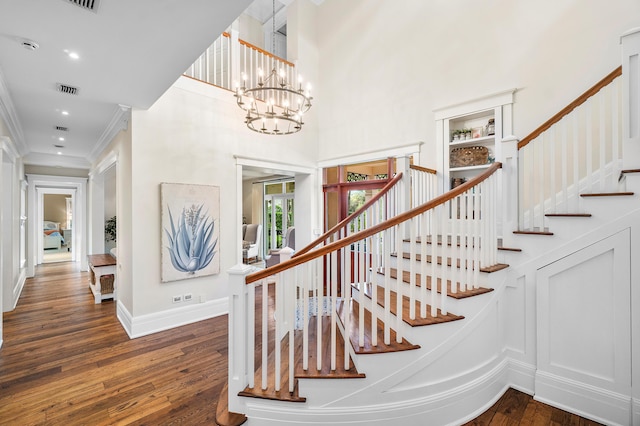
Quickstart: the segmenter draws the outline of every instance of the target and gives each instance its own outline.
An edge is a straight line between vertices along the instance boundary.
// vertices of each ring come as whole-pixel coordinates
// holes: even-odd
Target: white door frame
[[[72,214],[75,223],[76,207],[76,189],[38,187],[36,188],[37,196],[37,206],[38,206],[36,219],[37,235],[43,235],[44,207],[44,195],[54,194],[63,195],[70,195],[72,199]],[[42,238],[37,238],[37,264],[43,263],[44,250]],[[72,231],[71,246],[72,250],[71,255],[71,261],[78,261],[78,252],[76,249],[76,233]],[[60,233],[62,234],[62,229],[60,229]],[[72,224],[72,229],[75,228]]]
[[[73,240],[72,247],[74,247],[75,259],[81,261],[81,270],[88,271],[87,252],[86,200],[87,178],[27,174],[28,187],[27,252],[27,276],[32,278],[35,274],[35,266],[42,260],[38,258],[38,248],[42,248],[42,199],[38,195],[41,191],[52,190],[65,190],[67,194],[75,191],[74,204],[74,213]]]

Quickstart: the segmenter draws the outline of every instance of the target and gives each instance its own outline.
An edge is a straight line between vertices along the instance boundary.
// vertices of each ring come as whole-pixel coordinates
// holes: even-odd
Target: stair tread
[[[228,382],[225,382],[219,396],[216,408],[215,421],[219,426],[238,426],[244,424],[247,420],[246,415],[229,411],[228,406]]]
[[[525,230],[521,230],[513,231],[514,234],[529,235],[542,235],[549,236],[554,235],[553,233],[549,231],[545,228],[544,230],[540,230],[539,228],[535,228],[530,230],[529,229]]]
[[[548,213],[550,214],[545,214],[546,217],[592,217],[592,214],[584,213]]]
[[[498,246],[498,250],[507,251],[521,252],[523,250],[519,248],[514,248]]]
[[[263,390],[261,386],[262,374],[262,366],[257,368],[254,375],[254,388],[247,387],[238,393],[239,396],[294,402],[305,402],[307,398],[298,396],[298,383],[296,379],[293,392],[289,392],[289,359],[288,355],[289,339],[287,334],[281,341],[281,358],[280,391],[275,391],[275,351],[271,350],[268,356],[268,365],[267,388]]]
[[[499,271],[510,266],[507,264],[497,264],[487,267],[481,268],[480,271],[489,273]],[[415,260],[421,263],[421,254],[415,253]],[[410,259],[410,253],[406,252],[403,252],[403,259]],[[437,255],[437,264],[442,266],[442,257]],[[427,255],[426,263],[432,263],[432,255]],[[452,266],[452,258],[447,257],[447,266]],[[460,263],[460,259],[457,259],[456,266],[457,268],[461,268]],[[392,253],[391,256],[393,257],[397,257],[397,253]]]
[[[441,310],[437,308],[437,317],[431,316],[431,305],[427,304],[427,316],[424,318],[420,317],[421,307],[421,302],[416,300],[415,305],[416,319],[410,319],[410,298],[403,294],[402,320],[413,327],[418,326],[423,326],[444,323],[464,319],[464,316],[455,315],[450,312],[443,316]],[[390,312],[397,317],[397,292],[390,290]],[[384,308],[385,306],[385,291],[384,287],[376,286],[377,304]],[[364,293],[370,300],[372,297],[372,284],[367,284],[364,289]]]
[[[590,193],[580,194],[581,197],[597,197],[616,196],[630,196],[634,195],[634,192],[609,192],[607,193]]]
[[[303,368],[302,360],[303,332],[300,330],[296,331],[296,353],[300,354],[296,361],[295,378],[324,378],[328,379],[339,378],[364,378],[365,374],[358,372],[352,360],[350,360],[350,366],[348,370],[344,370],[344,340],[342,334],[337,330],[335,339],[336,343],[336,369],[331,371],[331,345],[328,344],[331,338],[331,322],[329,316],[322,316],[322,366],[321,370],[317,370],[317,316],[313,316],[309,318],[308,338],[309,344],[308,352],[309,357],[308,368],[306,372]]]
[[[374,347],[371,332],[371,326],[372,316],[370,310],[364,309],[364,339],[362,348],[358,345],[359,323],[359,305],[356,301],[352,301],[350,309],[347,311],[344,306],[344,302],[339,302],[338,315],[344,326],[346,313],[350,315],[350,328],[349,332],[350,338],[350,342],[356,354],[373,354],[403,351],[417,349],[421,346],[412,344],[403,337],[401,343],[396,342],[396,332],[391,327],[390,332],[390,345],[384,344],[384,324],[381,319],[377,318],[377,345]]]
[[[459,283],[457,283],[455,293],[451,292],[452,288],[451,281],[447,279],[447,296],[457,299],[461,299],[487,293],[493,291],[493,289],[489,288],[480,287],[473,289],[463,291]],[[410,271],[403,271],[403,282],[410,283]],[[397,268],[390,268],[390,274],[391,278],[397,279]],[[421,275],[417,272],[415,276],[417,286],[420,287],[421,279]],[[442,286],[440,277],[437,280],[437,292],[441,293]],[[431,277],[427,275],[427,289],[431,290],[432,287],[431,282]],[[378,270],[378,274],[384,275],[385,271],[383,267]]]
[[[633,173],[640,173],[640,169],[625,169],[627,170],[623,170],[620,172],[624,174]]]

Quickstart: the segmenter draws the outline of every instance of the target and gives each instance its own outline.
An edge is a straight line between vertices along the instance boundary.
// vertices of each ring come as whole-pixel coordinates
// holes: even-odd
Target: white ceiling
[[[243,11],[252,0],[100,0],[96,12],[82,9],[70,0],[0,0],[0,112],[26,164],[87,168],[122,125],[129,107],[145,109],[150,107],[194,61]],[[77,96],[56,92],[56,83],[78,87]],[[22,45],[23,40],[32,40],[40,46],[35,50],[27,50]],[[71,59],[66,52],[76,52],[80,59]],[[68,127],[68,132],[56,131],[55,126]],[[53,144],[65,145],[57,149]]]

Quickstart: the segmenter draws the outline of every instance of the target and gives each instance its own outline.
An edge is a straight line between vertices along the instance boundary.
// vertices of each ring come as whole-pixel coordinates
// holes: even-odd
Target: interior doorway
[[[70,261],[74,261],[73,252],[73,210],[75,190],[42,188],[39,192],[41,200],[43,222],[42,247],[42,263],[50,263]]]
[[[265,230],[264,241],[265,253],[272,249],[278,249],[283,247],[283,239],[287,229],[294,225],[295,181],[276,182],[268,182],[264,183],[264,226]]]

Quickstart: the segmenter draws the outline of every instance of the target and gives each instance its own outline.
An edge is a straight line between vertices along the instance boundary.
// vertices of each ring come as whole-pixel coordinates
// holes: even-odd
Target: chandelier
[[[257,86],[247,88],[247,74],[242,72],[242,86],[236,82],[235,94],[237,105],[246,112],[245,123],[249,129],[259,133],[273,135],[283,135],[295,133],[301,130],[304,123],[303,116],[311,107],[310,84],[303,88],[301,78],[294,84],[287,80],[287,74],[284,69],[277,70],[276,66],[277,60],[273,60],[274,65],[270,72],[265,77],[263,69],[258,69],[257,76]],[[272,51],[275,55],[275,42],[276,38],[275,23],[275,0],[273,0],[272,37]]]

